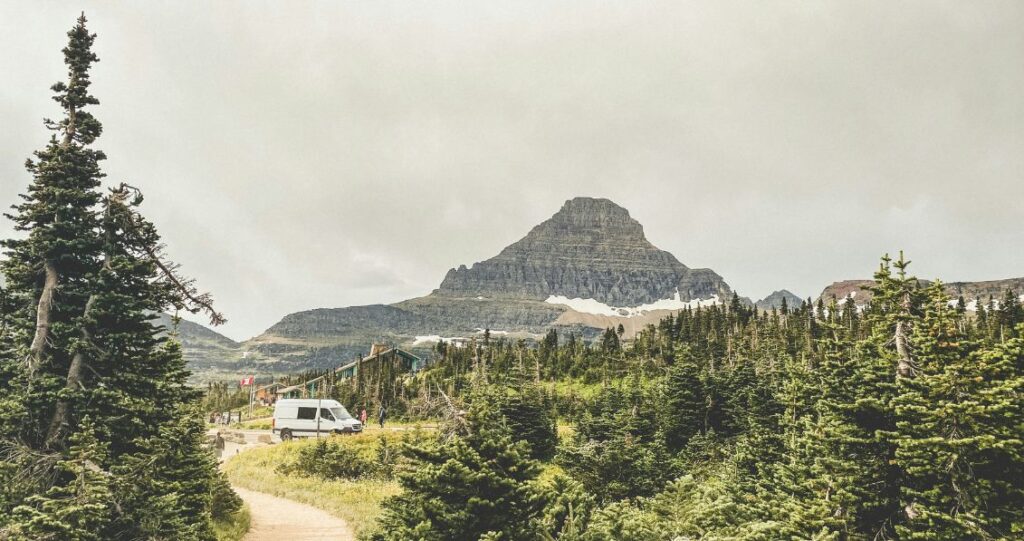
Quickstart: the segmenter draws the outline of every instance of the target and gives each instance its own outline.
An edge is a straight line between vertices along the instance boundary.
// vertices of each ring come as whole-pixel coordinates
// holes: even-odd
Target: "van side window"
[[[316,418],[317,408],[311,407],[299,407],[297,417],[299,419],[305,419],[312,420]]]
[[[334,420],[333,416],[328,408],[320,408],[320,416],[322,419],[329,420]]]

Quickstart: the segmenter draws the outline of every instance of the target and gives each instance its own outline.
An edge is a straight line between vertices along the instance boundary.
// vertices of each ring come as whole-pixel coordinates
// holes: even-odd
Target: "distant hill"
[[[242,356],[242,345],[235,341],[202,325],[181,318],[175,323],[169,314],[160,314],[153,324],[163,328],[167,332],[172,334],[181,342],[184,356],[195,376],[199,379],[205,379],[204,374],[211,371],[222,371],[231,369],[233,365],[239,364]]]
[[[953,299],[963,296],[969,310],[975,310],[974,302],[980,299],[986,303],[991,295],[997,302],[1002,298],[1007,290],[1013,291],[1024,300],[1024,278],[1012,278],[1010,279],[970,282],[952,282],[944,284],[946,292]],[[871,299],[872,294],[869,288],[875,281],[862,279],[836,282],[826,287],[818,297],[827,303],[834,296],[837,300],[841,301],[852,295],[856,305],[864,305]],[[921,280],[922,285],[927,285],[929,281]]]
[[[798,296],[787,290],[783,289],[775,292],[753,304],[760,310],[765,310],[780,309],[783,304],[783,299],[789,308],[795,308],[800,306],[805,301]]]

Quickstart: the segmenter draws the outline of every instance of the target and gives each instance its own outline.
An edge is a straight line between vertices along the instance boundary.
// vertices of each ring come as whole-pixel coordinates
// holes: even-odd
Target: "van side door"
[[[317,427],[317,408],[300,406],[298,410],[293,432],[298,436],[315,436]]]

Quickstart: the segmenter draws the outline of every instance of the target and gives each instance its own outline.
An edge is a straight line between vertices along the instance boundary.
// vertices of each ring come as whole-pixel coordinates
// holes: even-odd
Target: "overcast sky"
[[[830,281],[870,276],[881,253],[904,248],[919,276],[961,281],[1024,276],[1024,2],[549,2],[248,2],[0,2],[0,205],[12,204],[30,181],[21,164],[48,137],[40,120],[58,114],[47,87],[65,75],[60,50],[79,10],[85,8],[101,59],[93,72],[109,183],[128,181],[146,192],[145,213],[158,224],[173,257],[216,299],[230,322],[219,330],[238,340],[254,336],[293,310],[399,301],[431,292],[450,267],[487,259],[578,195],[608,197],[631,211],[653,243],[692,267],[711,267],[741,294],[757,299],[780,287],[815,297]]]

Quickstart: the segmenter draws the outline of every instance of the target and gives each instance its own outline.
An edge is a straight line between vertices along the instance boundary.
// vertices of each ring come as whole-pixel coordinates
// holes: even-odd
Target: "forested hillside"
[[[352,405],[381,402],[396,411],[442,417],[444,430],[436,442],[412,447],[400,480],[405,491],[388,503],[376,539],[579,539],[591,540],[778,539],[1016,539],[1024,535],[1024,401],[1024,310],[1015,302],[973,315],[951,301],[939,282],[927,286],[910,276],[904,259],[884,259],[871,288],[871,301],[859,310],[832,302],[758,312],[739,303],[683,310],[624,343],[614,328],[593,344],[552,332],[538,345],[487,337],[465,349],[438,344],[439,363],[393,390],[364,386],[360,394],[343,385],[338,397]],[[556,447],[555,418],[573,422],[574,431]]]

